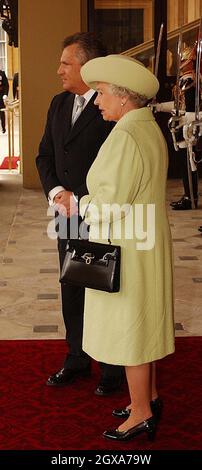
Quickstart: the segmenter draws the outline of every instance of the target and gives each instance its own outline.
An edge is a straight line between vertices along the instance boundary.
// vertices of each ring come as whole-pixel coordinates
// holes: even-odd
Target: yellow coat
[[[103,204],[127,204],[126,211],[121,213],[116,208],[111,230],[111,242],[121,246],[121,287],[119,293],[108,293],[90,289],[86,289],[84,320],[83,350],[96,360],[110,364],[129,365],[137,365],[160,359],[174,351],[173,292],[172,265],[172,248],[170,230],[165,205],[167,170],[167,147],[163,136],[149,108],[141,108],[127,113],[120,119],[102,146],[87,176],[88,195],[81,199],[81,213],[83,214],[85,205],[90,202],[89,208],[86,214],[86,220],[90,225],[90,237],[106,243],[108,226],[107,211],[103,210]],[[144,229],[147,233],[148,224],[146,212],[148,203],[155,209],[155,224],[150,224],[151,230],[155,228],[155,242],[153,248],[151,233],[149,242],[145,245],[141,216],[141,211],[144,206]],[[131,237],[131,220],[133,220],[132,238],[125,238],[124,228],[129,226],[129,236]],[[102,227],[105,233],[104,239],[96,232]],[[122,231],[121,239],[119,238],[120,222]],[[130,204],[133,208],[129,212]],[[142,247],[137,243],[143,243]]]

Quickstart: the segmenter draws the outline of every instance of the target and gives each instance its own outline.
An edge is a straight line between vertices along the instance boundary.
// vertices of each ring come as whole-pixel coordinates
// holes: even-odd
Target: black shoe
[[[171,207],[173,207],[182,202],[186,196],[184,194],[181,199],[177,201],[172,201],[170,204]]]
[[[173,202],[169,205],[171,205],[173,210],[190,210],[192,209],[192,205],[191,200],[189,197],[183,196],[179,201]],[[196,197],[194,200],[194,205],[196,209],[198,205],[198,200]]]
[[[198,230],[200,231],[198,232],[202,232],[202,226],[199,226]]]
[[[60,387],[69,385],[71,383],[77,378],[90,376],[91,371],[90,366],[84,369],[65,369],[63,368],[48,378],[46,385],[51,386]]]
[[[115,429],[105,431],[103,434],[104,437],[110,439],[122,441],[126,441],[132,439],[141,433],[146,432],[149,440],[153,440],[155,436],[156,429],[156,425],[155,421],[153,417],[151,417],[137,425],[131,428],[126,431],[119,431]]]
[[[120,390],[121,386],[123,382],[123,378],[113,379],[110,376],[110,380],[103,380],[98,384],[96,389],[94,393],[99,396],[107,396],[119,390]]]
[[[2,133],[6,133],[6,129],[4,128],[2,128]]]
[[[163,401],[158,397],[150,402],[151,410],[154,417],[156,421],[159,421],[160,418],[162,413],[163,405]],[[122,408],[124,409],[117,409],[113,410],[112,415],[116,417],[124,418],[128,418],[130,414],[131,410],[127,408]]]

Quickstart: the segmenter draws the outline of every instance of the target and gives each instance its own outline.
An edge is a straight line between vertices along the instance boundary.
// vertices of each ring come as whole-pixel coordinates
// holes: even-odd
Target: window
[[[152,39],[153,35],[153,0],[89,0],[88,5],[88,21],[89,31],[95,32],[96,34],[108,48],[108,53],[120,53],[130,49],[139,44]]]
[[[6,33],[3,29],[2,26],[2,22],[0,19],[0,69],[6,72],[7,72],[7,56],[6,37]]]

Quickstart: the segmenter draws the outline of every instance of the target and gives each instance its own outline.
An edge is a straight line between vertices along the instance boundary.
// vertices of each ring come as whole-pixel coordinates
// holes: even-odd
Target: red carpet
[[[9,169],[9,157],[5,157],[0,166],[0,170],[4,169],[7,170]],[[21,158],[13,156],[12,158],[12,162],[11,169],[16,169],[18,168],[17,163],[20,159]]]
[[[101,450],[147,450],[151,449],[166,450],[192,450],[201,449],[202,433],[202,337],[176,338],[176,354],[166,358],[159,363],[160,394],[164,401],[164,410],[154,443],[149,443],[144,435],[126,443],[116,443],[102,439],[102,433],[106,428],[115,426],[121,422],[111,416],[111,412],[114,407],[119,407],[128,403],[127,386],[117,396],[101,398],[95,396],[93,392],[99,377],[98,365],[94,362],[92,377],[80,380],[68,387],[57,389],[46,387],[45,381],[49,374],[57,370],[61,365],[65,351],[65,343],[61,340],[0,341],[1,372],[0,391],[0,450],[38,450],[42,449],[73,450],[94,449]]]

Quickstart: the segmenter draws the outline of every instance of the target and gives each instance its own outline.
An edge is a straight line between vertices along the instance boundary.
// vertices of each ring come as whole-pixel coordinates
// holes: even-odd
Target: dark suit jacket
[[[94,105],[95,95],[91,98],[71,130],[71,120],[74,98],[74,94],[67,92],[63,92],[53,98],[52,102],[49,109],[45,131],[39,147],[39,153],[36,159],[36,162],[40,177],[46,196],[48,196],[49,191],[56,186],[61,185],[67,190],[71,191],[80,198],[84,195],[88,193],[86,185],[86,178],[88,171],[94,160],[101,146],[114,126],[114,123],[104,121],[98,107]]]
[[[13,77],[13,82],[12,86],[13,96],[14,99],[18,99],[19,97],[19,88],[18,90],[19,84],[19,74],[20,73],[16,72]]]

